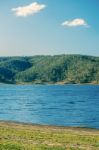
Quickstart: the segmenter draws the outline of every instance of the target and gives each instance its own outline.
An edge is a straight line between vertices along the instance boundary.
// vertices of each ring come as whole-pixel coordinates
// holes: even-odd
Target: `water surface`
[[[50,125],[67,126],[74,126],[85,127],[98,128],[99,130],[99,86],[97,85],[66,85],[62,86],[56,85],[0,85],[0,120],[6,120],[24,122],[29,123],[46,124]]]

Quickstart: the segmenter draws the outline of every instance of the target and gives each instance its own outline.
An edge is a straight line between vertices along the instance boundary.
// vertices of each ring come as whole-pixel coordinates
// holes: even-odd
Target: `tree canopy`
[[[88,83],[99,84],[99,57],[88,56],[80,55],[64,55],[46,56],[42,56],[20,57],[1,57],[0,60],[0,82],[3,83],[10,83],[14,84],[19,83],[42,83],[40,84],[49,83],[55,83],[70,84],[68,83],[77,84]]]

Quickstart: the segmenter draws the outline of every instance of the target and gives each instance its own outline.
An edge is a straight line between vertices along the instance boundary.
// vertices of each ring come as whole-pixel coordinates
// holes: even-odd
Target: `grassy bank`
[[[99,148],[99,130],[90,129],[80,128],[57,127],[51,126],[30,125],[24,124],[13,123],[7,122],[2,122],[1,120],[0,125],[0,150],[98,150]]]

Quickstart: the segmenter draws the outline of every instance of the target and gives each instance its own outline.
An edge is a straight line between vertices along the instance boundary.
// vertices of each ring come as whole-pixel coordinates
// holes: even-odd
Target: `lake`
[[[32,123],[48,125],[67,126],[71,126],[86,127],[95,128],[99,129],[99,86],[97,85],[62,85],[64,86],[58,85],[7,85],[1,84],[0,87],[0,120],[17,121],[19,122]]]

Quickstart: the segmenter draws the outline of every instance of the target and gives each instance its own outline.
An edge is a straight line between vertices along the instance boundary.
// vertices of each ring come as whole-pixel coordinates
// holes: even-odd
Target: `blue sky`
[[[23,0],[19,0],[15,1],[9,0],[0,1],[0,56],[11,56],[40,55],[45,54],[43,55],[52,54],[50,55],[59,54],[79,54],[99,56],[99,0]]]

